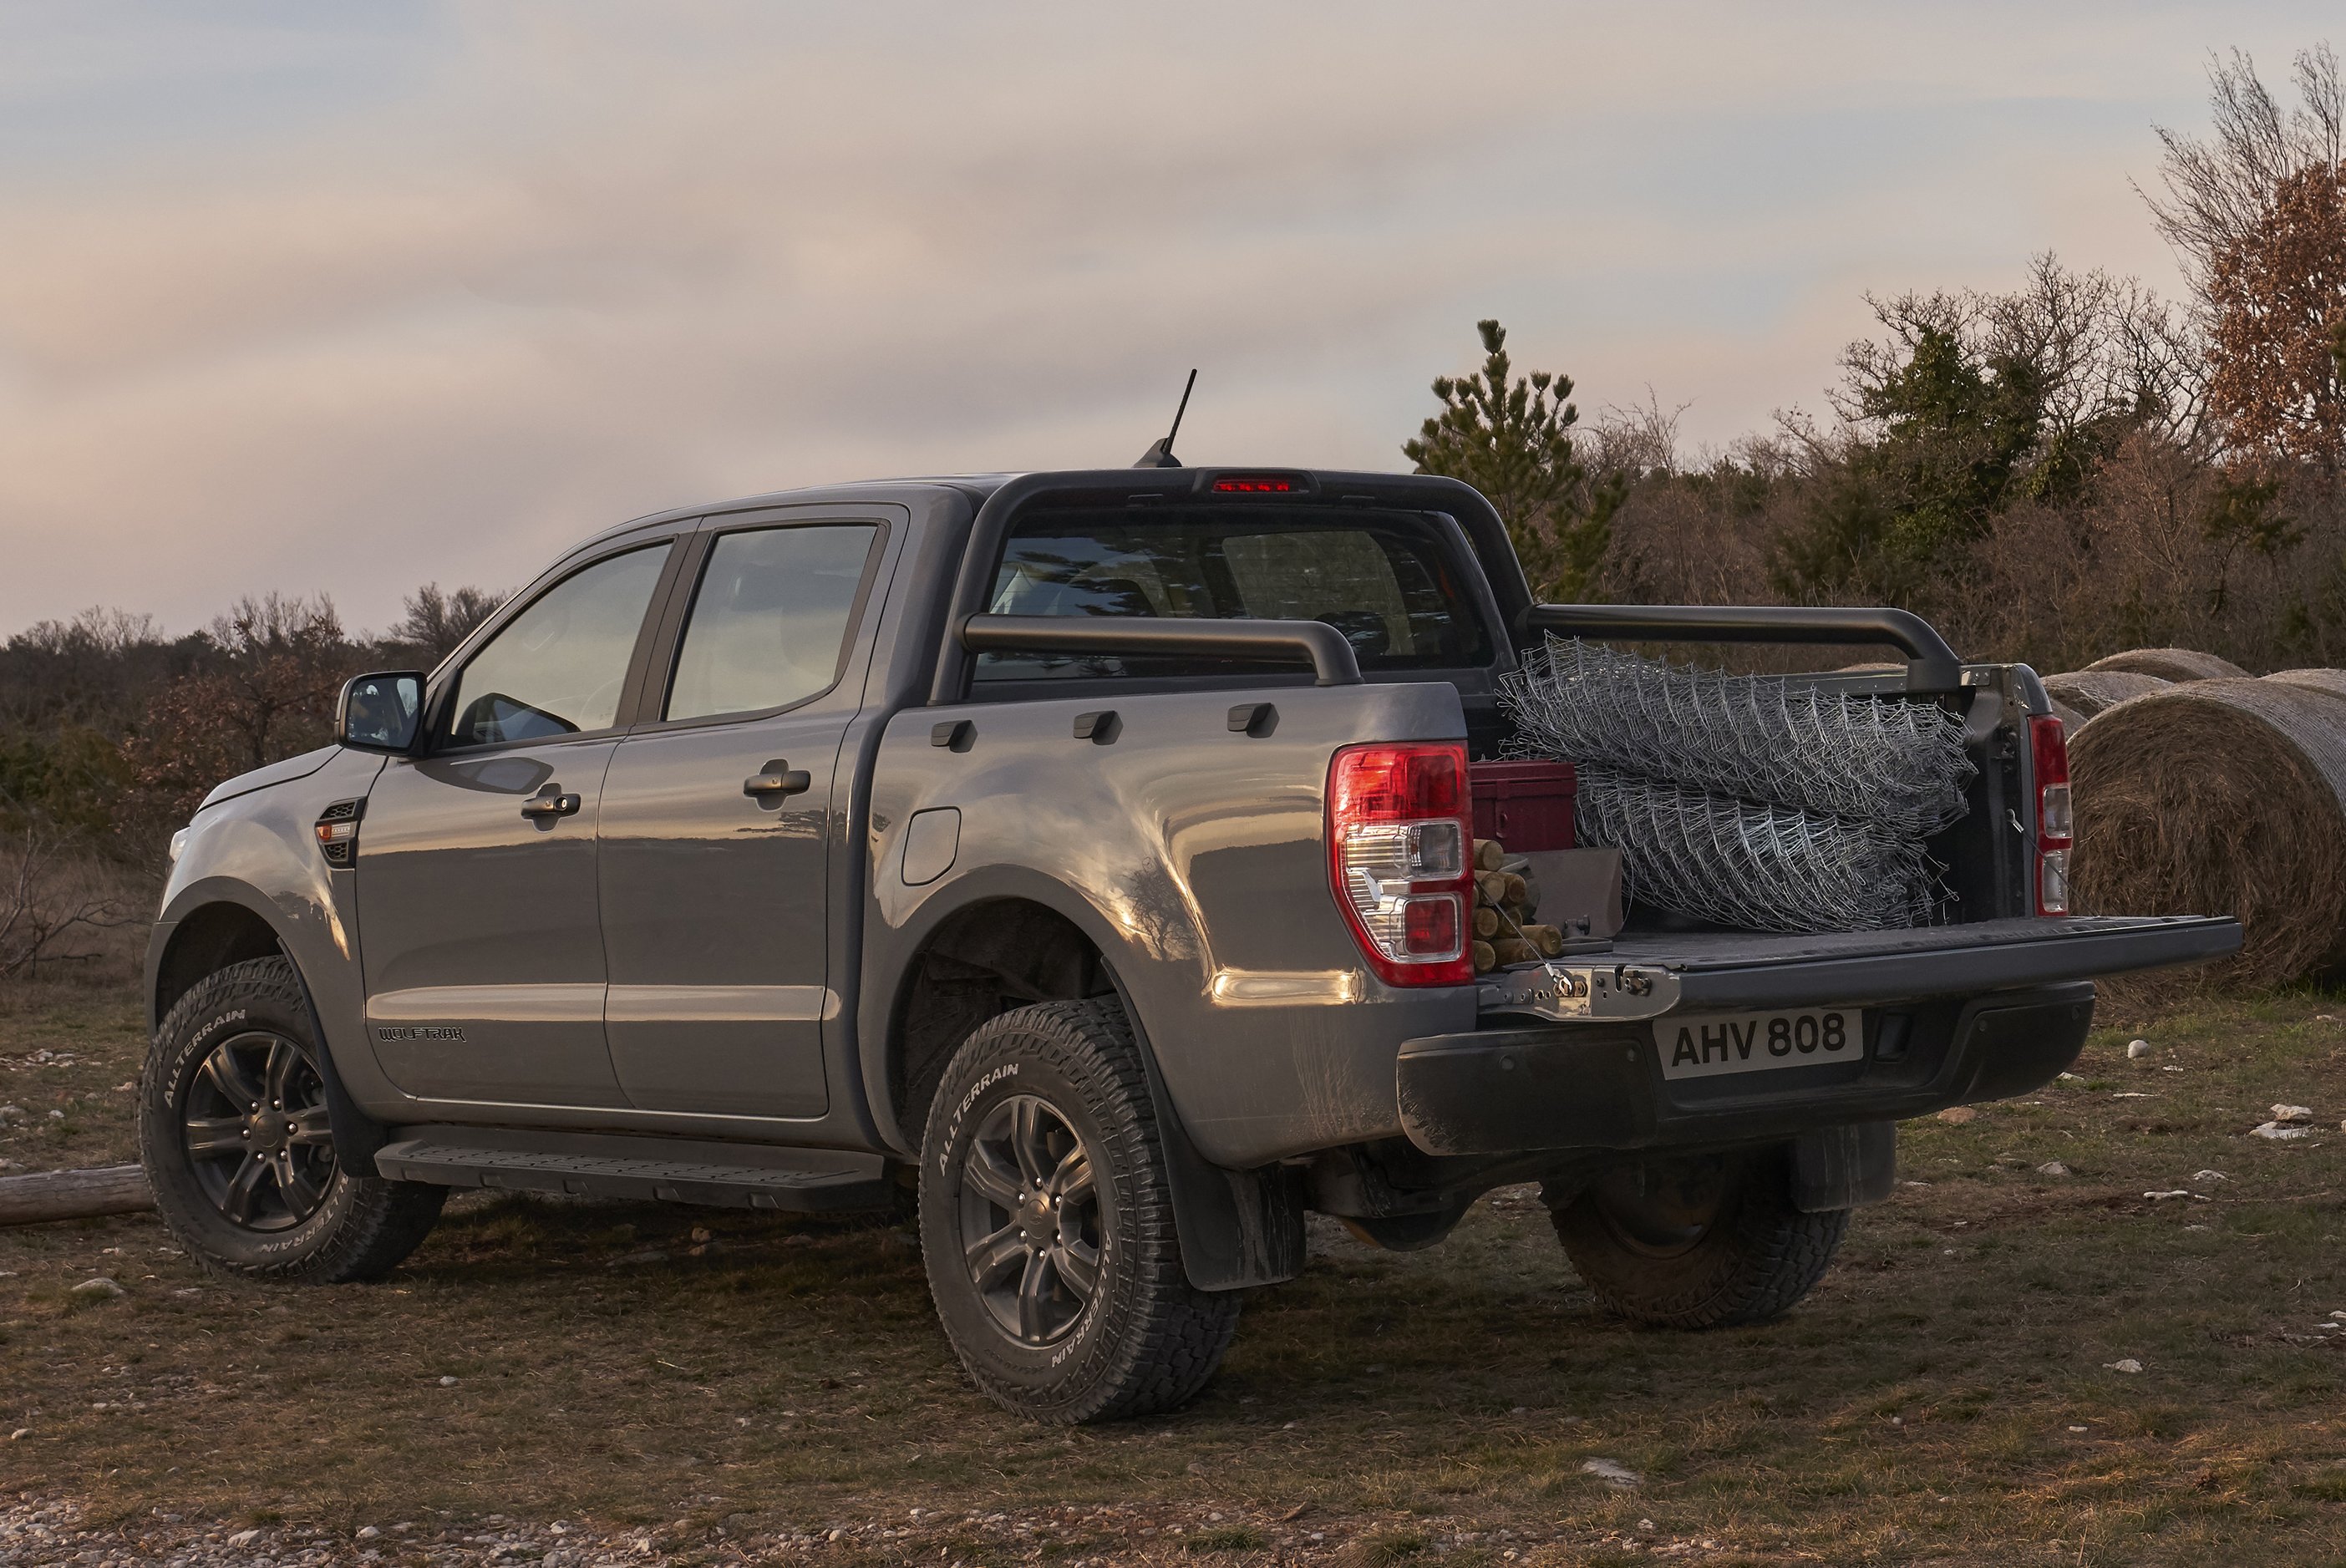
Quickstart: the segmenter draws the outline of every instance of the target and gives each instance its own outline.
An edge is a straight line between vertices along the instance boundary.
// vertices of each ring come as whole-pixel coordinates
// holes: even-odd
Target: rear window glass
[[[1363,671],[1464,668],[1489,662],[1490,646],[1443,536],[1432,520],[1406,514],[1289,514],[1250,508],[1148,515],[1044,513],[1020,521],[1007,543],[987,609],[1001,615],[1303,619],[1324,621],[1346,636]],[[989,680],[1217,674],[1239,668],[1297,667],[1225,659],[985,652],[976,658],[975,679]]]

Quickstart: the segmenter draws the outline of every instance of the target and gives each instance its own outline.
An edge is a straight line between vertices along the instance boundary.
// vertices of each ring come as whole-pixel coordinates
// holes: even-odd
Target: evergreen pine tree
[[[1457,478],[1474,486],[1492,503],[1505,524],[1536,598],[1564,602],[1586,600],[1610,541],[1610,523],[1627,491],[1618,478],[1595,483],[1573,454],[1571,430],[1578,418],[1569,377],[1540,371],[1515,379],[1500,322],[1486,319],[1477,323],[1486,358],[1480,374],[1436,378],[1432,388],[1443,406],[1402,450],[1420,473]]]

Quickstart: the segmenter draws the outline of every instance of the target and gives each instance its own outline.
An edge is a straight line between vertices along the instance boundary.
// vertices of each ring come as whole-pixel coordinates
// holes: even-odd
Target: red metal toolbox
[[[1477,839],[1497,839],[1510,854],[1573,849],[1576,773],[1572,763],[1538,761],[1484,761],[1469,765],[1474,834]]]

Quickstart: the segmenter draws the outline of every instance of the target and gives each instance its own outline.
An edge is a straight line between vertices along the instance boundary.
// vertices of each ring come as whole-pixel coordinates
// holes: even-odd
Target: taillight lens
[[[2043,915],[2065,915],[2070,911],[2068,880],[2069,850],[2041,850],[2038,859],[2037,899],[2038,912]]]
[[[2069,912],[2068,861],[2074,837],[2074,813],[2064,726],[2056,717],[2032,716],[2029,724],[2035,788],[2037,860],[2036,904],[2039,915],[2062,915]]]
[[[1469,804],[1465,748],[1460,742],[1358,746],[1339,751],[1331,763],[1327,793],[1327,832],[1332,890],[1372,969],[1389,984],[1406,986],[1464,984],[1474,977],[1466,940],[1471,887]]]

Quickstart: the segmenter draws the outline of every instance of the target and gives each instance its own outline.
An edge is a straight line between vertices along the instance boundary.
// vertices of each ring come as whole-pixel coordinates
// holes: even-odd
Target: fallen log
[[[144,1170],[136,1164],[98,1169],[53,1171],[26,1176],[0,1177],[0,1225],[23,1224],[143,1211],[155,1207]]]

